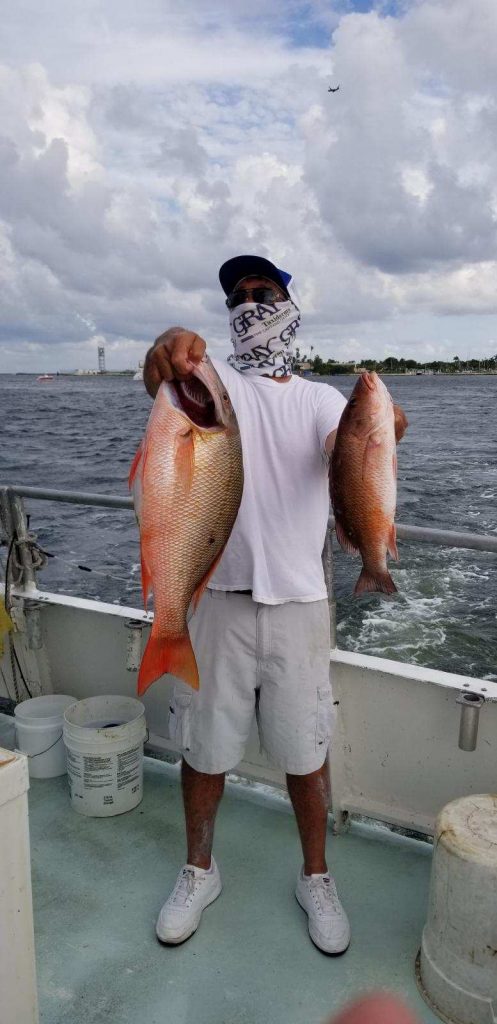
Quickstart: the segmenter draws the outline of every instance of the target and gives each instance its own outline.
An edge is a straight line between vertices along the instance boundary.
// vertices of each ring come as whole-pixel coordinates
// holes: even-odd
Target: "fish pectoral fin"
[[[393,558],[397,561],[399,560],[399,556],[396,541],[396,527],[393,522],[388,538],[387,545],[387,549],[392,558]]]
[[[195,450],[193,436],[193,429],[189,429],[176,435],[175,461],[175,465],[181,485],[185,492],[189,494],[193,480],[195,465]]]
[[[366,592],[381,592],[387,594],[392,594],[398,592],[392,578],[387,570],[373,573],[363,568],[354,588],[354,595],[359,595]]]
[[[347,535],[340,521],[336,517],[335,522],[335,528],[337,539],[342,549],[346,552],[352,555],[356,555],[360,552],[353,542]]]
[[[184,681],[194,689],[199,689],[199,677],[197,664],[188,632],[177,638],[166,639],[150,635],[143,656],[138,677],[138,685],[137,692],[139,696],[146,692],[149,686],[165,674],[169,673]]]
[[[381,447],[381,441],[379,431],[374,431],[369,436],[363,452],[362,465],[362,479],[365,483],[368,479],[368,474],[375,471],[378,458],[378,454]]]
[[[195,590],[192,598],[193,608],[195,612],[199,602],[207,586],[210,579],[214,573],[219,563],[224,551],[225,546],[224,544],[221,550],[214,560]]]
[[[402,408],[394,403],[394,422],[396,442],[398,443],[402,438],[408,426],[408,420]]]

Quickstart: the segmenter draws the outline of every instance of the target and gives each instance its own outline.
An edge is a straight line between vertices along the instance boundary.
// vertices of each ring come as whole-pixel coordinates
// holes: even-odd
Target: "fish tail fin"
[[[355,586],[354,594],[357,595],[367,592],[381,592],[387,594],[392,594],[398,591],[388,570],[380,571],[373,573],[363,568]]]
[[[194,689],[199,689],[199,677],[197,665],[194,653],[188,632],[182,636],[167,640],[159,637],[150,636],[144,652],[138,677],[138,695],[142,695],[147,690],[149,686],[163,675],[169,673],[183,680]]]

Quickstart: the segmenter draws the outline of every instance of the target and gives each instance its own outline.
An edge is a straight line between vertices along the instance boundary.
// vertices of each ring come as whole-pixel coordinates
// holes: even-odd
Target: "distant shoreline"
[[[460,377],[472,377],[497,376],[497,370],[493,371],[469,371],[447,372],[434,372],[408,373],[396,371],[379,370],[375,371],[380,376],[419,377],[445,377],[449,378]],[[334,373],[319,374],[311,372],[307,375],[312,378],[329,377],[358,377],[362,374],[352,371],[349,373]]]
[[[41,370],[39,371],[0,371],[0,376],[24,376],[36,378],[42,374],[51,374],[55,378],[69,378],[92,380],[113,377],[122,377],[133,378],[135,370],[126,370],[106,371],[102,373],[78,373],[63,371],[54,371]],[[415,377],[420,376],[451,377],[476,377],[497,376],[497,370],[438,372],[407,372],[383,370],[376,372],[381,376]],[[361,373],[352,371],[345,373],[329,373],[321,374],[306,370],[306,374],[295,374],[295,376],[304,376],[316,378],[325,377],[358,377]]]

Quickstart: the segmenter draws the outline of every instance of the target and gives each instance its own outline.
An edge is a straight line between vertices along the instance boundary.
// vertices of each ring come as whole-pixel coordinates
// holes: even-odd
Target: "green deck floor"
[[[104,819],[85,818],[71,810],[65,778],[31,781],[30,814],[35,925],[41,1021],[45,1024],[257,1024],[320,1024],[353,996],[372,988],[388,988],[402,995],[424,1024],[438,1021],[416,991],[413,968],[425,916],[430,866],[429,846],[364,829],[329,839],[329,859],[352,924],[352,944],[343,958],[328,958],[315,949],[307,935],[306,918],[292,894],[300,860],[295,822],[286,807],[274,801],[249,801],[236,794],[240,787],[230,786],[219,811],[214,851],[225,883],[221,897],[205,912],[198,932],[179,948],[163,948],[154,937],[156,915],[185,857],[180,786],[170,767],[146,759],[144,800],[138,808],[122,816]]]

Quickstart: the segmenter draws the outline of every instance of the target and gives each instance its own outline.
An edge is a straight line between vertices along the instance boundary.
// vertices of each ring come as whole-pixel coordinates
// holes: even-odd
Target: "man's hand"
[[[143,374],[145,386],[149,394],[154,399],[162,380],[184,379],[191,375],[193,370],[203,357],[206,347],[206,343],[200,336],[181,327],[173,327],[168,330],[158,337],[152,347],[147,353],[145,360]]]

